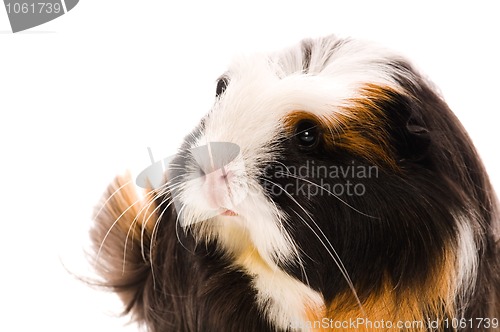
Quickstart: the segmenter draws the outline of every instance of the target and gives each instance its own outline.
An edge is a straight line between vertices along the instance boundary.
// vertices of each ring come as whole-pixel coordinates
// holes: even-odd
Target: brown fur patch
[[[104,280],[102,286],[108,287],[119,294],[123,301],[127,305],[126,312],[129,312],[139,299],[140,289],[135,288],[148,274],[151,264],[149,259],[151,247],[151,237],[157,213],[153,210],[157,207],[151,197],[154,192],[148,192],[144,199],[140,198],[136,192],[134,183],[128,174],[123,177],[117,177],[108,187],[103,197],[102,202],[94,217],[96,222],[90,233],[96,255],[94,264],[98,273]]]
[[[319,117],[309,112],[302,110],[291,112],[284,120],[285,127],[294,135],[296,125],[302,120],[311,120],[320,126],[323,141],[328,148],[335,149],[343,149],[364,158],[375,165],[387,165],[394,169],[397,168],[389,133],[387,132],[388,120],[383,108],[384,103],[390,102],[396,92],[388,87],[382,87],[372,84],[367,84],[359,90],[359,97],[353,98],[347,101],[346,105],[337,112],[327,117]]]
[[[436,266],[435,270],[425,283],[410,289],[401,289],[387,278],[379,290],[371,293],[368,298],[362,300],[362,310],[351,292],[339,294],[328,306],[325,314],[325,309],[307,310],[307,317],[313,331],[363,331],[367,332],[384,331],[397,331],[420,332],[428,331],[429,322],[441,321],[447,317],[455,317],[454,302],[456,291],[455,284],[456,266],[455,254],[448,252]],[[397,324],[406,324],[401,327]]]
[[[320,308],[318,308],[313,304],[308,304],[306,301],[305,306],[306,317],[305,318],[307,323],[309,323],[311,328],[311,331],[316,332],[327,331],[329,330],[322,327],[323,318],[327,317],[325,308],[324,307]]]

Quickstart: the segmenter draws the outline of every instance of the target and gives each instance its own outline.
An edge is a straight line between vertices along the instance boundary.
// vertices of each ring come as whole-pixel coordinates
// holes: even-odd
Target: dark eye
[[[295,135],[297,139],[300,146],[304,148],[310,148],[315,147],[319,140],[319,131],[318,126],[315,122],[308,120],[303,120],[298,123],[296,127]]]
[[[227,87],[228,83],[229,83],[227,78],[225,77],[223,77],[218,80],[216,90],[216,97],[218,97],[222,94],[223,94]]]

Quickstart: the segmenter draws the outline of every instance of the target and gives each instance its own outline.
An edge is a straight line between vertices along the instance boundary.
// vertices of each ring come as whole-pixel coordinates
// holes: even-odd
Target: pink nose
[[[231,180],[234,174],[230,171],[222,168],[207,174],[203,176],[204,181],[202,187],[202,189],[208,202],[211,207],[215,209],[224,208],[231,208],[233,204],[232,205],[231,198]]]

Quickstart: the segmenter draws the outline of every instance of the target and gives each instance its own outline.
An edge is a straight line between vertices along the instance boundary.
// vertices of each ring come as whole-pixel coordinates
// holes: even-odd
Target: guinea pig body
[[[165,182],[139,198],[130,179],[118,177],[110,186],[91,233],[98,257],[96,263],[104,285],[119,293],[132,317],[152,331],[491,331],[499,330],[500,292],[499,223],[496,198],[482,163],[464,128],[432,87],[405,59],[389,51],[366,43],[332,36],[306,41],[283,52],[238,59],[218,81],[214,107],[187,138],[166,172]]]

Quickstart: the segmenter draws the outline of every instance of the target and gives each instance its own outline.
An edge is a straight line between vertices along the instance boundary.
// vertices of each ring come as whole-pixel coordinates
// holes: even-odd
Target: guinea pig
[[[101,285],[117,293],[123,301],[126,314],[152,332],[183,331],[500,331],[500,261],[499,220],[496,196],[483,165],[468,134],[431,83],[401,55],[367,42],[330,36],[304,40],[284,51],[237,58],[217,82],[213,107],[188,136],[166,168],[158,185],[151,182],[142,196],[130,176],[117,177],[106,192],[90,232]]]

